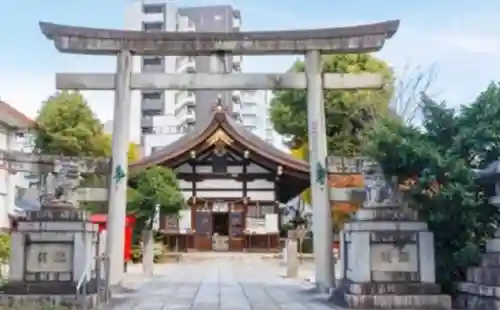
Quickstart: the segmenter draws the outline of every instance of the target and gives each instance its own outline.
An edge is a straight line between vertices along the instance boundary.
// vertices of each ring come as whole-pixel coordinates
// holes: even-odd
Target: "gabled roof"
[[[34,128],[36,123],[31,119],[10,105],[0,99],[0,122],[5,124],[9,127],[16,129],[27,129]]]
[[[309,177],[309,163],[305,161],[295,159],[289,154],[274,147],[237,123],[235,119],[229,115],[227,109],[219,103],[212,111],[211,115],[197,124],[192,132],[184,136],[157,152],[130,165],[130,169],[139,168],[145,168],[153,165],[171,162],[176,158],[191,151],[215,134],[220,128],[234,141],[241,144],[249,151],[277,164],[282,166],[285,170],[289,169],[304,175],[304,177]]]

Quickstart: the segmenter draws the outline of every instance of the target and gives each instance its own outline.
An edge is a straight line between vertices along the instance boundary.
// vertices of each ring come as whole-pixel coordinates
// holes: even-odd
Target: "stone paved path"
[[[298,310],[326,310],[335,308],[325,302],[327,296],[318,296],[307,290],[312,288],[304,281],[305,275],[295,279],[287,279],[282,276],[284,270],[276,260],[263,260],[255,256],[243,256],[237,257],[220,257],[199,261],[184,261],[177,264],[157,265],[155,270],[156,276],[151,279],[135,280],[136,293],[121,296],[123,300],[107,308],[115,310],[158,310],[175,309],[182,310],[186,309],[199,310],[273,310],[277,309]]]

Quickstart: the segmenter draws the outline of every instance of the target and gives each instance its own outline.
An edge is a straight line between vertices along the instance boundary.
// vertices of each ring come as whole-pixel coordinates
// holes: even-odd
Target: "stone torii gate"
[[[374,74],[322,74],[321,69],[321,53],[362,53],[379,51],[387,39],[391,38],[398,29],[399,21],[394,21],[350,27],[307,30],[218,33],[193,32],[189,33],[168,32],[148,33],[144,32],[76,27],[40,22],[41,30],[46,37],[54,42],[56,48],[63,53],[117,56],[117,69],[115,73],[56,73],[56,85],[58,89],[115,90],[112,154],[114,181],[110,186],[110,202],[108,222],[108,251],[111,262],[110,282],[113,286],[121,281],[123,265],[123,229],[125,222],[126,188],[127,150],[129,137],[130,101],[132,90],[172,89],[193,90],[307,89],[310,172],[312,192],[314,245],[317,287],[323,292],[333,286],[331,214],[326,173],[326,142],[323,89],[351,90],[360,89],[380,89],[383,85],[382,75]],[[248,74],[223,72],[225,54],[243,55],[302,54],[306,59],[306,73],[265,74]],[[212,73],[171,74],[157,73],[133,73],[131,64],[133,55],[171,56],[212,56]]]

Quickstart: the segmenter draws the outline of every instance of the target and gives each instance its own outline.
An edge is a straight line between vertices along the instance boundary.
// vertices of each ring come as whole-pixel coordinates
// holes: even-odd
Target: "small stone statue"
[[[42,205],[48,203],[52,204],[56,203],[71,204],[76,205],[75,189],[77,188],[80,182],[80,171],[78,165],[71,161],[61,161],[57,160],[55,164],[54,171],[56,173],[51,173],[46,177],[45,186],[42,197]]]
[[[387,180],[379,164],[372,162],[365,162],[363,168],[363,174],[365,181],[366,199],[364,205],[367,206],[393,206],[401,203],[401,196],[397,188],[397,180],[394,176],[391,180]]]

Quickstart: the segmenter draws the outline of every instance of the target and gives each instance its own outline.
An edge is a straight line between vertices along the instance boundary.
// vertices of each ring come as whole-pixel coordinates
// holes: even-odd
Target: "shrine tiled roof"
[[[273,146],[248,130],[234,119],[222,105],[217,105],[213,110],[210,116],[197,122],[195,127],[192,132],[188,133],[169,145],[147,157],[145,157],[130,165],[130,169],[139,168],[145,168],[153,165],[165,163],[194,149],[206,140],[220,128],[235,141],[241,144],[250,151],[258,154],[273,162],[286,168],[307,174],[309,173],[309,163],[305,161],[296,159],[289,154]]]

